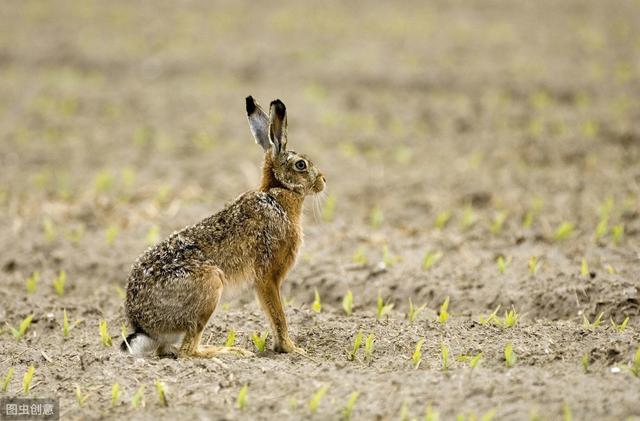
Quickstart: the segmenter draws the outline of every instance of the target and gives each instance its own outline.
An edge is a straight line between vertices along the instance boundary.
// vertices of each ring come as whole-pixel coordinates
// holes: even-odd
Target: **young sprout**
[[[394,256],[389,250],[388,246],[384,245],[382,249],[382,257],[385,267],[389,267],[393,266],[401,260],[401,256]]]
[[[43,228],[44,234],[46,241],[50,243],[54,241],[56,239],[57,233],[55,226],[53,222],[50,218],[45,218],[43,224]]]
[[[151,246],[155,244],[159,241],[160,235],[160,231],[158,225],[154,225],[149,228],[146,235],[145,240],[146,244],[150,246]]]
[[[415,307],[413,303],[411,298],[409,298],[409,311],[407,317],[410,323],[412,323],[426,307],[426,303],[418,307]]]
[[[632,374],[636,377],[640,377],[640,348],[638,348],[631,363],[630,370]]]
[[[105,239],[106,243],[108,246],[112,246],[118,236],[120,231],[119,227],[115,224],[112,224],[106,229],[105,234]]]
[[[422,355],[421,348],[424,342],[425,342],[425,338],[421,338],[416,344],[415,349],[413,353],[411,358],[415,369],[418,369],[420,364],[421,364],[422,359]]]
[[[444,229],[450,220],[452,215],[452,211],[446,210],[441,212],[436,216],[435,223],[435,227],[440,230]]]
[[[261,335],[256,332],[253,333],[251,339],[257,349],[260,353],[264,351],[265,350],[267,335],[268,337],[268,331],[264,331]]]
[[[498,305],[496,309],[488,316],[485,318],[484,316],[480,316],[479,321],[480,324],[485,325],[492,322],[500,320],[499,319],[497,315],[498,312],[502,305]]]
[[[316,287],[314,290],[314,300],[311,307],[314,312],[318,313],[322,310],[322,306],[319,293]]]
[[[225,343],[225,347],[233,347],[235,343],[236,337],[236,331],[234,330],[230,330],[228,333]]]
[[[587,278],[590,277],[590,273],[588,265],[586,258],[583,257],[581,262],[581,266],[580,273],[581,277]]]
[[[447,296],[441,306],[440,309],[438,320],[440,324],[444,324],[447,320],[449,317],[448,309],[449,303],[449,296]]]
[[[589,372],[590,358],[588,354],[584,354],[581,358],[581,364],[583,368],[585,374]]]
[[[601,312],[592,323],[591,323],[583,313],[583,329],[587,330],[591,330],[596,329],[601,325],[601,320],[603,316],[604,312]]]
[[[61,296],[63,295],[65,290],[66,277],[66,273],[64,270],[60,270],[59,274],[53,281],[53,286],[57,295]]]
[[[517,357],[514,351],[513,352],[513,347],[511,343],[510,343],[505,346],[504,351],[505,362],[507,367],[510,368],[514,366],[517,360]]]
[[[145,406],[144,395],[144,385],[141,385],[139,388],[132,397],[131,402],[133,408],[136,409],[140,407],[144,407]]]
[[[439,419],[439,413],[433,410],[431,404],[429,404],[426,409],[425,415],[424,417],[424,421],[438,421]]]
[[[615,245],[620,245],[622,242],[624,234],[625,229],[624,224],[619,224],[612,227],[611,230],[612,239]]]
[[[355,391],[350,394],[346,404],[342,411],[342,419],[345,421],[349,421],[351,418],[353,411],[355,405],[360,393],[359,391]]]
[[[617,271],[612,265],[608,264],[604,266],[606,267],[605,268],[609,274],[617,274]]]
[[[409,413],[409,409],[407,400],[405,398],[402,403],[400,410],[399,420],[402,421],[410,421]]]
[[[574,232],[574,224],[570,222],[565,221],[560,224],[557,228],[554,233],[554,240],[559,241],[565,240],[569,238]]]
[[[502,326],[505,328],[509,328],[514,327],[517,323],[519,319],[520,315],[516,312],[514,308],[512,306],[512,309],[507,312],[506,311],[504,317],[502,320]]]
[[[497,213],[492,222],[490,226],[490,231],[494,234],[498,234],[502,231],[503,227],[508,215],[508,213],[504,211],[502,211]]]
[[[111,347],[112,345],[112,339],[109,333],[108,334],[107,324],[106,320],[101,320],[99,324],[99,329],[101,341],[102,345],[106,347]]]
[[[480,361],[482,357],[482,353],[480,352],[471,358],[469,362],[470,367],[472,370],[477,366]]]
[[[383,213],[379,205],[375,205],[372,209],[369,216],[370,225],[374,228],[378,228],[381,226],[384,219],[383,217]]]
[[[246,384],[240,388],[236,400],[236,408],[242,410],[246,408],[248,397],[248,385]]]
[[[443,341],[441,344],[441,358],[442,368],[445,372],[446,371],[450,368],[449,353],[449,349],[445,344]]]
[[[426,271],[427,270],[428,270],[436,264],[442,258],[443,254],[442,252],[438,251],[433,252],[429,250],[425,254],[422,261],[422,269]]]
[[[622,323],[618,325],[613,319],[614,318],[610,318],[611,325],[614,330],[621,333],[625,331],[629,321],[629,317],[627,316],[623,321]]]
[[[30,315],[21,321],[17,329],[13,327],[10,327],[12,334],[16,340],[20,340],[23,337],[30,326],[34,315]]]
[[[346,315],[349,316],[352,314],[353,302],[353,294],[351,290],[348,290],[344,297],[343,298],[342,303],[342,307]]]
[[[75,396],[76,394],[76,402],[79,407],[82,407],[89,397],[89,394],[83,395],[81,389],[79,385],[76,385]]]
[[[330,222],[333,220],[335,211],[336,203],[336,197],[331,194],[327,196],[325,203],[321,212],[322,219],[326,222]]]
[[[540,268],[542,262],[541,261],[538,256],[533,256],[529,259],[528,264],[528,269],[530,274],[534,276],[535,276]]]
[[[476,222],[476,218],[475,214],[471,205],[467,205],[464,209],[461,221],[461,224],[462,230],[467,230],[471,228]]]
[[[322,399],[326,393],[328,389],[328,386],[324,386],[320,387],[311,397],[308,404],[309,409],[312,414],[316,412],[319,406]]]
[[[564,402],[562,407],[563,417],[563,421],[572,421],[573,419],[571,410],[567,402]]]
[[[99,171],[96,175],[94,179],[94,187],[96,192],[101,193],[105,193],[112,189],[114,183],[114,179],[111,173],[108,170],[104,169]]]
[[[66,310],[67,309],[63,309],[63,338],[69,337],[68,336],[70,329],[68,317]]]
[[[114,383],[112,386],[111,393],[111,405],[114,406],[118,405],[119,401],[119,396],[120,392],[119,385],[118,383]]]
[[[33,366],[29,366],[23,377],[23,392],[24,394],[28,394],[30,390],[33,377],[35,373],[35,367]]]
[[[347,357],[349,361],[353,361],[354,360],[359,349],[361,345],[363,337],[363,333],[362,332],[358,332],[354,340],[352,348],[349,352],[348,357]]]
[[[368,263],[368,259],[366,253],[366,247],[364,246],[359,246],[354,253],[352,257],[352,260],[354,264],[360,265],[364,265]]]
[[[394,305],[393,303],[386,303],[384,302],[382,297],[380,291],[379,291],[377,299],[377,319],[380,320],[386,315],[393,309]]]
[[[7,393],[9,384],[13,377],[14,373],[14,368],[10,367],[3,379],[2,384],[1,390]]]
[[[155,384],[157,396],[158,396],[158,400],[161,406],[168,406],[167,395],[167,390],[165,383],[159,380],[156,380]]]
[[[498,270],[501,274],[505,273],[508,266],[510,264],[511,258],[506,259],[501,255],[497,258],[496,262],[498,269]]]
[[[36,287],[39,280],[40,275],[39,271],[35,271],[27,278],[26,283],[26,287],[27,293],[31,294],[35,292],[36,291]]]
[[[594,233],[594,237],[596,241],[601,239],[601,238],[605,236],[608,230],[608,217],[604,217],[606,218],[601,218],[596,228]]]
[[[373,333],[370,333],[367,337],[365,341],[364,350],[364,358],[367,362],[371,361],[374,350],[374,345],[375,337]]]

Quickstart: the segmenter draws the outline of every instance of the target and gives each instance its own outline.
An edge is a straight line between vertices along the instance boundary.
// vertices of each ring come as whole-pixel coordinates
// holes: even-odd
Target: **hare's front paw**
[[[306,351],[304,349],[297,346],[290,340],[285,340],[275,344],[274,349],[275,352],[284,353],[291,353],[306,354]]]

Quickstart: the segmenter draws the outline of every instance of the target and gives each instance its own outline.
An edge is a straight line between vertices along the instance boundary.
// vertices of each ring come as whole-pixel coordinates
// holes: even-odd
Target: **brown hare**
[[[141,255],[134,264],[129,275],[126,295],[125,310],[133,332],[122,342],[121,349],[137,355],[155,351],[160,356],[175,357],[211,357],[224,352],[250,353],[242,349],[200,345],[203,330],[217,306],[224,288],[252,283],[259,301],[270,322],[275,342],[274,350],[280,352],[304,352],[290,339],[279,287],[294,263],[302,242],[301,212],[305,196],[321,192],[325,186],[325,178],[306,156],[287,149],[287,119],[285,106],[279,99],[272,102],[268,116],[250,95],[246,100],[246,109],[250,128],[257,142],[265,152],[261,183],[258,190],[246,192],[219,212],[170,236]]]

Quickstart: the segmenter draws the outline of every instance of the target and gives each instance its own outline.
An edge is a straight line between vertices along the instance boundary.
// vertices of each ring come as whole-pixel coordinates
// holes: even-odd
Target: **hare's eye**
[[[303,160],[299,160],[295,162],[295,169],[299,171],[304,171],[307,167],[307,163]]]

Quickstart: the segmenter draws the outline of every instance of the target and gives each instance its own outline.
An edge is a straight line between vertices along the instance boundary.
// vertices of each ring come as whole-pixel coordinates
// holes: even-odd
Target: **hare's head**
[[[278,99],[271,102],[269,115],[266,114],[250,95],[246,100],[246,109],[250,128],[257,142],[263,149],[265,153],[265,163],[263,185],[267,183],[268,187],[282,187],[304,195],[319,193],[324,189],[326,181],[322,174],[305,155],[286,149],[287,143],[287,123],[286,108],[283,102]]]

